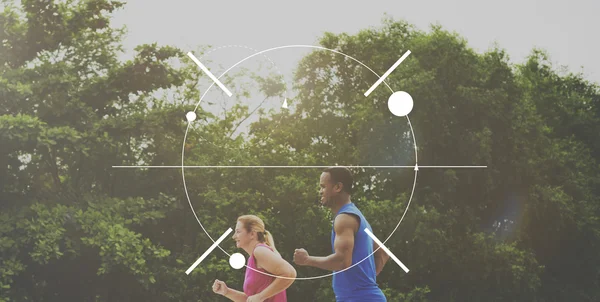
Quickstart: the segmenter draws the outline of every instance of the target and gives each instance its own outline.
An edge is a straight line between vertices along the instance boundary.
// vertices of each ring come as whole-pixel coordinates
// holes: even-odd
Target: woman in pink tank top
[[[286,290],[293,282],[296,276],[296,272],[292,265],[280,256],[275,247],[272,235],[265,228],[264,222],[258,217],[254,215],[246,215],[238,217],[235,233],[232,238],[236,241],[236,247],[241,248],[248,254],[248,258],[243,287],[243,292],[228,288],[224,281],[215,280],[213,287],[213,291],[224,296],[233,301],[246,302],[287,302]]]

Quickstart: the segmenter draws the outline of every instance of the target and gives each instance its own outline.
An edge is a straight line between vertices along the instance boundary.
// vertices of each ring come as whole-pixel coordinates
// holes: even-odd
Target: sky
[[[112,27],[127,26],[127,33],[123,42],[126,51],[120,58],[124,60],[132,58],[136,45],[156,42],[160,45],[172,45],[194,53],[217,78],[228,68],[243,59],[262,50],[285,45],[318,45],[318,41],[325,32],[355,34],[363,29],[382,27],[382,19],[404,20],[414,25],[418,30],[429,31],[432,25],[438,24],[448,31],[455,32],[467,40],[469,46],[479,53],[485,52],[496,44],[507,52],[512,63],[522,63],[535,47],[547,50],[554,67],[566,66],[569,71],[582,74],[590,81],[600,83],[600,65],[596,55],[600,52],[600,41],[595,36],[596,29],[600,28],[600,19],[595,14],[600,11],[600,0],[545,1],[525,0],[485,1],[477,0],[445,0],[413,1],[393,0],[345,1],[333,0],[275,1],[271,0],[257,1],[129,0],[123,8],[113,13]],[[251,90],[251,98],[245,99],[234,93],[235,100],[231,101],[215,84],[212,89],[206,90],[213,81],[204,73],[197,89],[207,95],[197,105],[210,112],[222,113],[237,102],[247,104],[251,110],[257,107],[280,110],[286,98],[295,96],[292,87],[293,71],[300,59],[312,50],[308,48],[287,48],[282,50],[270,51],[245,62],[229,73],[239,72],[242,67],[256,71],[259,63],[273,66],[272,71],[283,75],[288,89],[284,97],[264,103],[255,90]],[[238,130],[243,131],[258,117],[253,115]],[[198,49],[210,45],[211,52],[202,54]],[[405,50],[389,54],[394,58],[399,58]],[[268,76],[267,69],[258,75]],[[374,70],[381,75],[387,70]],[[400,67],[393,72],[402,72]],[[211,106],[206,101],[216,104]]]
[[[466,39],[471,47],[481,53],[496,43],[507,51],[513,64],[522,62],[535,46],[549,51],[554,66],[567,65],[570,71],[583,73],[588,80],[600,83],[600,64],[597,58],[600,42],[595,36],[596,29],[600,28],[600,19],[596,16],[600,9],[600,1],[588,0],[557,1],[513,0],[496,1],[462,0],[403,1],[399,0],[339,1],[306,0],[302,1],[203,1],[181,0],[130,0],[123,9],[114,13],[113,26],[126,25],[129,31],[123,44],[128,51],[122,58],[131,58],[133,47],[140,44],[156,42],[180,47],[193,52],[201,45],[210,45],[214,47],[237,45],[252,48],[246,49],[240,47],[222,48],[220,54],[227,58],[235,58],[234,62],[256,51],[283,45],[298,44],[317,45],[318,38],[325,32],[354,34],[362,29],[382,26],[382,20],[386,15],[396,20],[406,20],[421,30],[428,31],[431,24],[439,24],[449,31],[456,32]],[[280,69],[289,70],[305,52],[288,50],[276,63]]]

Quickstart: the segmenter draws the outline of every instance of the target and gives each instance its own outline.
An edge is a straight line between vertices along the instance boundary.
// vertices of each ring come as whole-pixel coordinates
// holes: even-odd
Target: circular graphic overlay
[[[239,61],[223,72],[220,76],[216,77],[218,79],[224,76],[229,71],[245,61],[267,52],[272,51],[289,48],[310,48],[328,51],[341,55],[363,66],[380,79],[382,77],[365,64],[349,55],[336,50],[331,49],[319,46],[309,45],[285,45],[271,48],[255,53]],[[194,110],[185,115],[189,122],[184,135],[181,164],[183,181],[185,194],[193,214],[199,224],[211,241],[216,242],[207,231],[202,224],[196,213],[191,201],[185,180],[185,168],[184,164],[185,152],[185,148],[187,136],[192,121],[190,121],[190,113],[194,113],[198,108],[204,98],[210,90],[215,84],[214,80],[206,90],[196,105]],[[374,254],[379,248],[366,257],[346,269],[319,276],[311,277],[299,277],[293,278],[277,276],[248,267],[244,264],[247,269],[251,269],[258,273],[281,279],[310,280],[332,276],[350,269],[366,260]],[[388,101],[388,107],[390,107],[389,103],[392,98],[394,104],[399,100],[402,105],[394,105],[394,110],[398,107],[402,110],[406,111],[407,99],[406,94],[410,100],[410,109],[412,109],[412,97],[404,92],[406,95],[400,94],[394,97],[394,90],[384,81],[381,82],[391,91],[392,95]],[[386,239],[382,242],[384,245],[395,232],[403,220],[410,206],[414,193],[417,179],[418,169],[414,169],[414,179],[411,193],[406,208],[394,229]],[[415,153],[415,168],[418,163],[417,146],[412,125],[408,116],[409,110],[405,115],[409,126]],[[230,257],[230,264],[233,268],[232,257],[238,253],[230,254],[219,245],[217,246],[220,250]],[[348,168],[352,168],[352,166],[345,166]]]

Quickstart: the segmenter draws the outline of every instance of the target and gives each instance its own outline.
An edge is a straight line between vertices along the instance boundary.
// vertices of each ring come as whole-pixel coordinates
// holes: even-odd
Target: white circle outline
[[[360,61],[344,53],[331,49],[319,46],[309,45],[303,45],[288,45],[275,47],[264,50],[251,55],[241,60],[230,67],[216,78],[219,79],[232,69],[243,62],[253,57],[269,51],[287,48],[313,48],[330,51],[344,56],[351,59],[366,68],[378,77],[381,78],[376,72]],[[185,181],[184,166],[185,144],[190,126],[191,122],[188,122],[184,136],[182,151],[182,160],[181,164],[184,189],[189,204],[193,214],[203,230],[214,244],[215,241],[206,230],[197,216],[193,207],[187,190],[187,186]],[[328,274],[314,277],[300,277],[293,278],[274,275],[251,268],[244,264],[246,268],[265,275],[276,278],[296,280],[312,280],[332,276],[335,274],[345,271],[359,264],[367,259],[380,249],[380,247],[360,261],[342,270]],[[415,170],[415,176],[412,191],[406,208],[399,222],[389,236],[381,243],[385,244],[391,237],[400,225],[408,210],[414,194],[418,172],[418,170]],[[407,114],[406,117],[412,134],[415,151],[415,158],[416,166],[418,165],[417,146],[412,125]],[[215,85],[215,82],[213,81],[202,96],[193,111],[195,112],[203,99],[211,88]],[[220,245],[217,245],[218,248],[231,258],[231,255],[224,250]],[[382,81],[391,92],[394,93],[390,86],[385,81]]]
[[[211,53],[216,51],[220,49],[237,47],[247,49],[255,52],[259,51],[255,49],[247,46],[241,45],[223,45],[225,46],[221,46],[211,49],[200,57],[197,59],[199,60],[207,56]],[[283,74],[279,68],[273,61],[272,59],[263,54],[263,55],[275,68],[281,77],[282,78],[282,82],[286,88],[285,93],[285,98],[289,97],[288,96],[287,89],[288,86],[283,75]],[[208,91],[212,86],[212,85],[206,90]],[[219,78],[227,72],[227,71],[222,74]]]

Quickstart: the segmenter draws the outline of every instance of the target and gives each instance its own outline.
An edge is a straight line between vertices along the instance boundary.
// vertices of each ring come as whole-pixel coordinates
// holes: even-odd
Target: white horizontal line
[[[374,234],[370,232],[368,228],[363,229],[379,246],[381,248],[408,274],[409,270],[387,247],[386,248],[383,244]]]
[[[207,168],[205,169],[212,168],[323,168],[336,167],[334,166],[226,166],[222,165],[208,166],[139,166],[133,165],[131,166],[111,166],[114,168]],[[415,166],[342,166],[340,167],[355,168],[413,168],[414,170]],[[487,166],[422,166],[418,166],[419,169],[424,168],[487,168]]]

